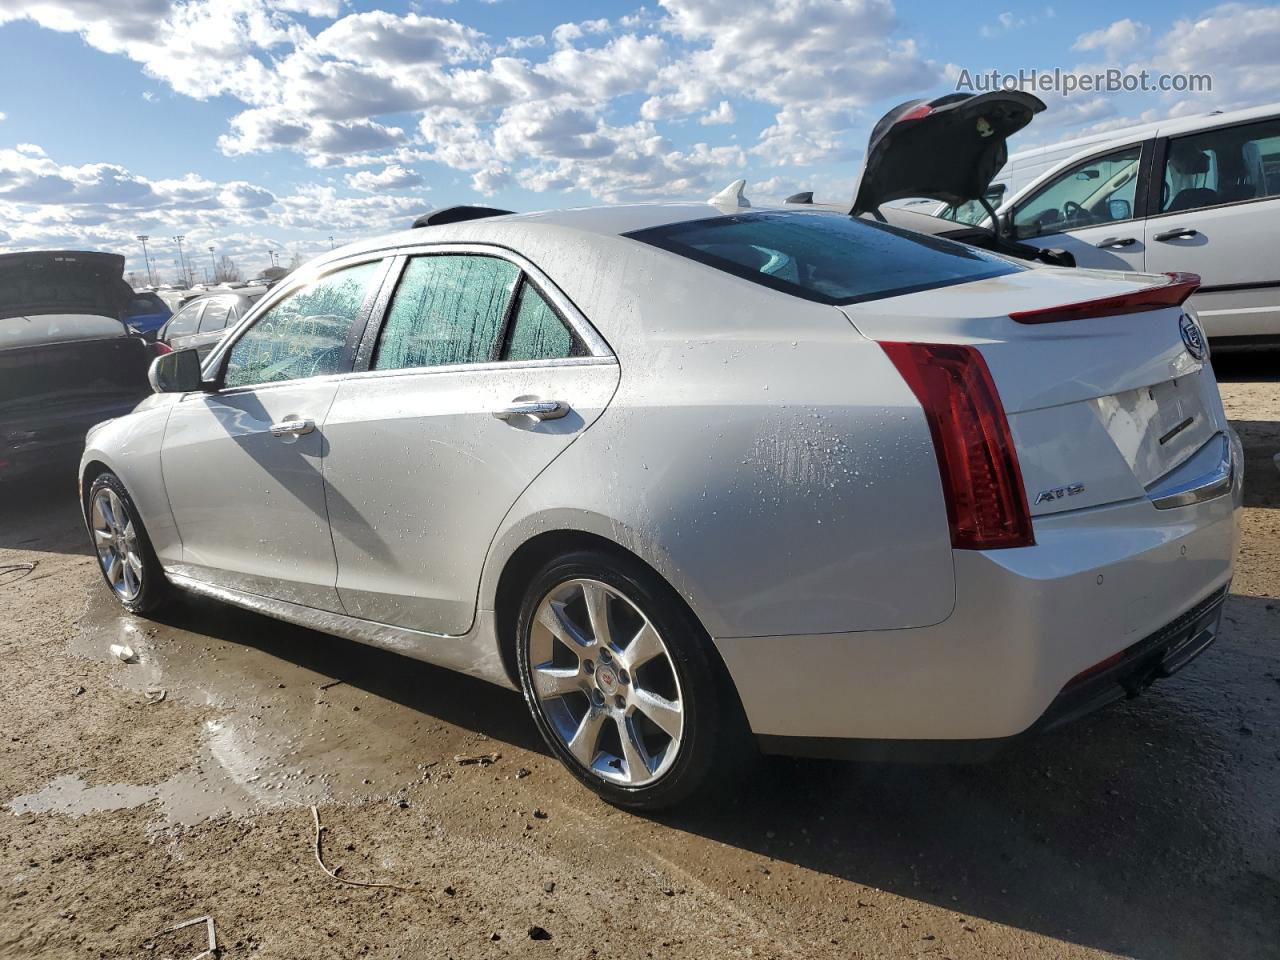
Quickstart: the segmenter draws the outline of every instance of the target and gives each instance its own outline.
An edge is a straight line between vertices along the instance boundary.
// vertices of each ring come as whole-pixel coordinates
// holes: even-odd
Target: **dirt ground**
[[[1248,449],[1243,541],[1223,637],[1203,659],[1146,694],[976,767],[899,767],[772,760],[762,765],[750,791],[717,808],[647,819],[597,803],[545,753],[517,695],[432,667],[215,604],[187,600],[159,623],[121,615],[101,585],[65,476],[0,496],[0,565],[38,561],[35,571],[0,573],[0,957],[190,958],[206,947],[205,923],[165,934],[179,922],[210,915],[223,958],[718,957],[1280,957],[1280,476],[1270,459],[1280,448],[1280,357],[1219,362],[1227,408]],[[342,878],[395,884],[400,888],[351,886],[330,878],[316,862],[311,804],[323,822],[323,856]],[[107,648],[126,641],[140,662],[123,664]],[[495,763],[459,765],[454,756],[492,753]]]

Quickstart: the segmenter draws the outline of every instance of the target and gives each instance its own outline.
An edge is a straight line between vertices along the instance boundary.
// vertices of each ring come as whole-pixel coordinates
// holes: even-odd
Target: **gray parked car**
[[[189,303],[175,314],[160,331],[158,339],[174,350],[195,348],[203,359],[221,340],[226,331],[235,325],[268,290],[263,287],[240,290],[232,293],[203,296]]]

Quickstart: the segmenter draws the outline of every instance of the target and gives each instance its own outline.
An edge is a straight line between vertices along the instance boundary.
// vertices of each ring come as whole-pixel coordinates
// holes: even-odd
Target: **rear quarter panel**
[[[601,238],[598,245],[517,247],[542,267],[580,307],[617,352],[622,370],[619,391],[597,423],[541,474],[510,511],[494,543],[482,588],[482,605],[490,605],[504,561],[525,539],[550,529],[579,529],[605,536],[647,560],[684,595],[713,637],[887,629],[934,624],[950,615],[955,598],[950,540],[937,466],[921,408],[878,346],[862,338],[835,308],[803,301],[622,238]]]

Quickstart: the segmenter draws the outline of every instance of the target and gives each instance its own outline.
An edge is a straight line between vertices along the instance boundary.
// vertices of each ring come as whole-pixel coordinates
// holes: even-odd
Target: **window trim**
[[[293,275],[258,300],[233,328],[226,331],[203,365],[202,376],[210,385],[210,392],[229,395],[286,384],[325,380],[335,376],[344,376],[352,373],[357,350],[367,330],[373,309],[385,284],[387,275],[395,258],[386,251],[371,251],[333,261],[329,261]],[[381,264],[381,273],[375,273],[360,309],[351,326],[344,348],[344,370],[322,376],[225,387],[224,382],[227,359],[235,344],[267,313],[293,293],[334,273],[368,263]]]
[[[384,281],[357,352],[356,364],[351,373],[378,375],[496,369],[509,369],[513,366],[578,365],[603,362],[616,363],[616,356],[608,344],[565,294],[530,260],[511,249],[493,244],[466,242],[442,242],[438,243],[419,243],[395,249],[393,264]],[[519,271],[496,347],[501,352],[513,316],[512,312],[523,282],[530,282],[588,351],[588,356],[530,361],[504,361],[498,356],[483,362],[376,370],[371,367],[378,340],[388,317],[391,300],[410,257],[432,255],[480,255],[504,260],[514,265]]]
[[[1104,149],[1054,169],[1058,171],[1056,176],[1048,177],[1022,200],[1014,203],[1009,212],[1009,223],[1012,233],[1012,239],[1022,242],[1063,234],[1073,234],[1079,231],[1147,220],[1150,207],[1151,173],[1153,169],[1157,143],[1156,137],[1143,140],[1117,144],[1113,142]],[[1116,153],[1133,148],[1138,145],[1140,151],[1134,199],[1130,218],[1080,226],[1048,233],[1043,232],[1024,237],[1018,235],[1016,220],[1019,210],[1061,179],[1064,174],[1076,168],[1099,160]]]

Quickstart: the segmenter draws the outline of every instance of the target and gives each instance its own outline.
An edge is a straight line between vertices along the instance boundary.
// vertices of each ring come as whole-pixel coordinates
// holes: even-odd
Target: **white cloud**
[[[366,170],[347,175],[345,179],[348,185],[357,190],[370,193],[419,187],[424,184],[424,178],[417,172],[396,164],[390,164],[377,173]]]
[[[731,124],[736,121],[736,115],[730,103],[726,100],[721,100],[716,108],[700,117],[699,121],[700,125],[716,125]]]
[[[293,246],[309,254],[326,248],[329,234],[353,238],[407,226],[426,206],[413,198],[388,194],[344,196],[328,185],[307,184],[282,197],[259,185],[240,180],[217,183],[192,173],[177,178],[150,179],[115,164],[59,164],[37,145],[24,144],[12,149],[0,149],[0,219],[7,227],[0,235],[0,249],[102,249],[125,253],[129,258],[128,269],[141,272],[144,266],[134,238],[139,232],[153,235],[152,256],[166,278],[171,275],[170,262],[177,255],[166,238],[182,233],[190,250],[203,250],[214,244],[219,252],[250,262],[270,248],[282,250],[281,235],[289,235]]]
[[[1083,34],[1073,43],[1073,49],[1084,51],[1102,50],[1112,57],[1129,50],[1146,40],[1150,33],[1150,27],[1140,22],[1126,18],[1115,22],[1104,28]]]

